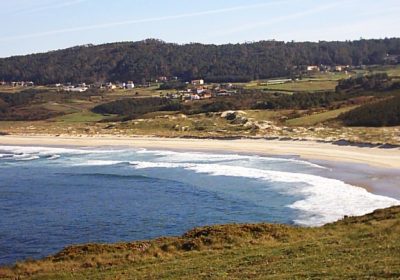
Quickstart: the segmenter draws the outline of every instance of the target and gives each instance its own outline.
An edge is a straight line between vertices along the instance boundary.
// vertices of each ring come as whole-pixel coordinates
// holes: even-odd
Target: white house
[[[106,84],[107,89],[113,90],[116,89],[116,85],[114,85],[114,84],[110,82]]]
[[[200,100],[201,99],[199,95],[197,94],[192,94],[191,96],[191,100]]]
[[[128,81],[127,85],[126,83],[126,88],[129,89],[134,89],[135,86],[133,82],[132,81]]]
[[[336,65],[338,66],[335,66],[335,71],[340,72],[341,72],[347,69],[349,66],[340,65]]]
[[[319,67],[315,65],[309,65],[311,66],[307,66],[307,71],[318,71],[319,69]]]
[[[204,85],[204,80],[202,79],[198,79],[200,80],[193,80],[192,79],[191,84],[196,86],[197,85]]]
[[[63,88],[64,91],[73,92],[84,92],[88,90],[88,88],[86,87],[80,87],[68,86]]]

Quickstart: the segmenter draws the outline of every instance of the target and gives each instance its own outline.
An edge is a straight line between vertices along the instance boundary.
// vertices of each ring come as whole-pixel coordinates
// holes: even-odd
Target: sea
[[[346,215],[361,215],[377,209],[400,204],[397,199],[370,193],[363,188],[347,184],[341,180],[320,176],[327,167],[293,157],[263,156],[208,152],[190,152],[144,149],[125,147],[48,147],[0,146],[0,264],[9,265],[21,260],[36,259],[55,253],[69,245],[87,243],[107,243],[148,239],[164,236],[178,236],[195,227],[207,225],[231,223],[281,223],[300,226],[317,226],[336,221]]]

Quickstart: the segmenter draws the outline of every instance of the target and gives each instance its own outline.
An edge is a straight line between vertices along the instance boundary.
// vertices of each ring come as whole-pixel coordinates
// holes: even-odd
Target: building
[[[78,87],[71,86],[67,86],[63,88],[64,91],[71,92],[84,92],[88,90],[88,87],[82,87],[78,86]]]
[[[193,80],[192,79],[191,84],[195,86],[200,85],[204,85],[204,80],[202,79],[198,79],[200,80]]]
[[[203,87],[199,87],[197,88],[196,88],[195,92],[198,94],[200,94],[206,91],[205,90]]]
[[[202,98],[197,94],[192,94],[191,96],[191,100],[199,100]]]
[[[128,81],[126,85],[126,88],[130,90],[131,90],[135,88],[135,86],[133,82],[134,81]]]
[[[203,99],[208,99],[212,98],[212,96],[211,92],[205,92],[200,96],[202,100]]]
[[[336,65],[335,67],[335,71],[337,72],[341,72],[347,69],[349,66],[340,65]]]
[[[114,84],[110,82],[106,84],[106,88],[110,90],[112,90],[116,89],[116,85],[114,85]]]
[[[307,71],[319,71],[319,67],[315,65],[311,65],[307,66]]]

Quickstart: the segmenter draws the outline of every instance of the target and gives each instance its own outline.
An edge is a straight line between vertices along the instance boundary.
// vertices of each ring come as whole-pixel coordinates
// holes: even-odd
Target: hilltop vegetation
[[[391,278],[396,279],[400,277],[400,207],[393,207],[383,210],[377,210],[370,214],[360,217],[352,217],[318,228],[302,228],[276,224],[218,225],[193,229],[180,237],[161,238],[154,240],[112,244],[90,244],[67,247],[57,254],[39,261],[29,261],[17,263],[13,268],[0,268],[0,278],[61,279],[216,279],[277,279],[300,278],[337,279]]]
[[[301,43],[291,42],[267,41],[239,44],[213,45],[205,45],[196,43],[181,45],[169,43],[151,39],[138,42],[129,42],[77,47],[44,53],[0,59],[0,80],[12,81],[31,80],[38,84],[64,83],[69,82],[77,83],[82,82],[126,81],[131,80],[138,82],[155,79],[160,76],[177,77],[184,81],[196,78],[203,78],[210,82],[243,82],[258,79],[296,75],[306,65],[363,65],[384,64],[387,54],[400,55],[400,39],[391,39],[349,41],[343,42],[328,42],[322,41],[318,43],[307,42]]]

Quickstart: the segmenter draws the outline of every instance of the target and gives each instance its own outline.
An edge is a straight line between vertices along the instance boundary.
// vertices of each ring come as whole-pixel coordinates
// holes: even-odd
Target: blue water
[[[92,242],[114,242],[146,239],[168,235],[179,235],[196,226],[225,223],[272,222],[305,225],[317,225],[336,220],[346,214],[360,214],[382,206],[397,204],[396,200],[370,194],[362,189],[347,185],[340,181],[324,178],[313,174],[322,167],[295,159],[219,154],[190,153],[121,148],[73,148],[75,149],[1,146],[0,151],[0,264],[8,264],[28,258],[38,258],[55,253],[67,245]]]

